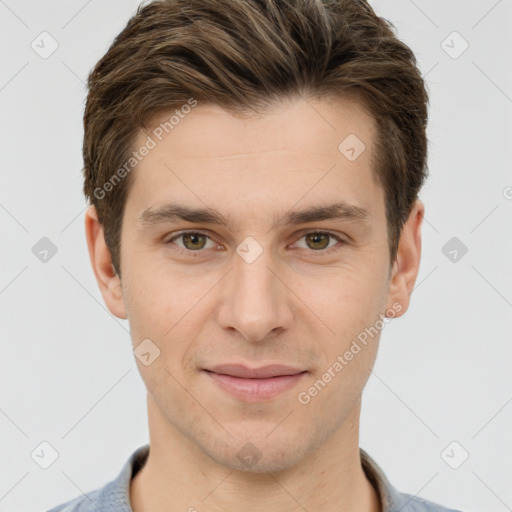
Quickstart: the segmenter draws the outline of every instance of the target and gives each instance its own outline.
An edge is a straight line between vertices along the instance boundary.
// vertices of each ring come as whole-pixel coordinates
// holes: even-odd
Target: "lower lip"
[[[237,398],[245,401],[252,402],[267,400],[273,398],[286,391],[292,388],[306,375],[307,371],[292,375],[287,375],[268,378],[254,379],[240,378],[222,374],[219,374],[205,370],[205,371],[220,387]]]

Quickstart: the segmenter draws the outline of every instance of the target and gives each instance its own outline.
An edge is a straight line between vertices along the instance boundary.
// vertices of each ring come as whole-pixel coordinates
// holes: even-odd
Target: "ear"
[[[91,264],[93,270],[105,303],[111,313],[119,318],[126,319],[127,317],[120,277],[116,273],[113,265],[110,252],[105,242],[104,231],[99,221],[95,207],[91,204],[86,211],[85,218],[85,229],[87,242]]]
[[[388,309],[397,313],[392,316],[397,317],[402,315],[407,311],[410,302],[410,298],[417,276],[419,270],[421,255],[421,227],[424,216],[424,204],[418,199],[417,199],[403,228],[400,238],[396,257],[393,266],[390,278],[388,293]],[[400,309],[396,307],[397,304],[401,305]]]

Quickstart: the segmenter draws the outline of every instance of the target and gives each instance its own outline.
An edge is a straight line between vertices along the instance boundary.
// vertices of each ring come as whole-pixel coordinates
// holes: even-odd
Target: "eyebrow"
[[[139,224],[144,225],[153,225],[181,220],[187,222],[226,226],[232,230],[234,223],[231,217],[226,218],[217,210],[210,208],[197,208],[175,203],[170,203],[159,207],[151,207],[145,210],[139,217]],[[293,225],[328,220],[339,220],[364,222],[370,218],[369,212],[364,208],[341,201],[326,205],[313,206],[300,210],[292,210],[279,217],[271,229],[275,228],[280,225]]]

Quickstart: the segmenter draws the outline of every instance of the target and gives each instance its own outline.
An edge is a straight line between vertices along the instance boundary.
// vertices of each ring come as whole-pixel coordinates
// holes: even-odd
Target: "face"
[[[180,434],[222,466],[253,471],[272,471],[296,465],[353,418],[376,355],[380,331],[387,317],[404,314],[418,261],[401,267],[389,261],[384,195],[371,170],[375,123],[356,102],[299,99],[281,103],[266,115],[238,118],[215,106],[195,106],[161,141],[150,131],[140,134],[134,146],[141,147],[150,135],[157,143],[136,167],[126,203],[121,236],[121,284],[115,292],[115,275],[102,290],[108,306],[117,316],[128,317],[135,351],[140,372],[146,385],[151,406],[168,431]],[[251,369],[283,364],[288,370],[274,369],[274,376],[292,372],[295,376],[254,379],[221,376],[235,371],[218,365],[242,365]],[[418,253],[418,236],[411,230],[411,244]],[[248,468],[248,459],[258,463]]]

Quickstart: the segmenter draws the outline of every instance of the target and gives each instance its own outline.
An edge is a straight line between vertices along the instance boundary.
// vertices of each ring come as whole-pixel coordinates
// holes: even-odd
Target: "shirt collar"
[[[380,498],[381,512],[398,512],[404,509],[410,498],[404,494],[399,492],[395,487],[391,485],[385,474],[378,464],[371,458],[367,452],[360,448],[360,456],[363,469],[368,479],[375,489]]]

